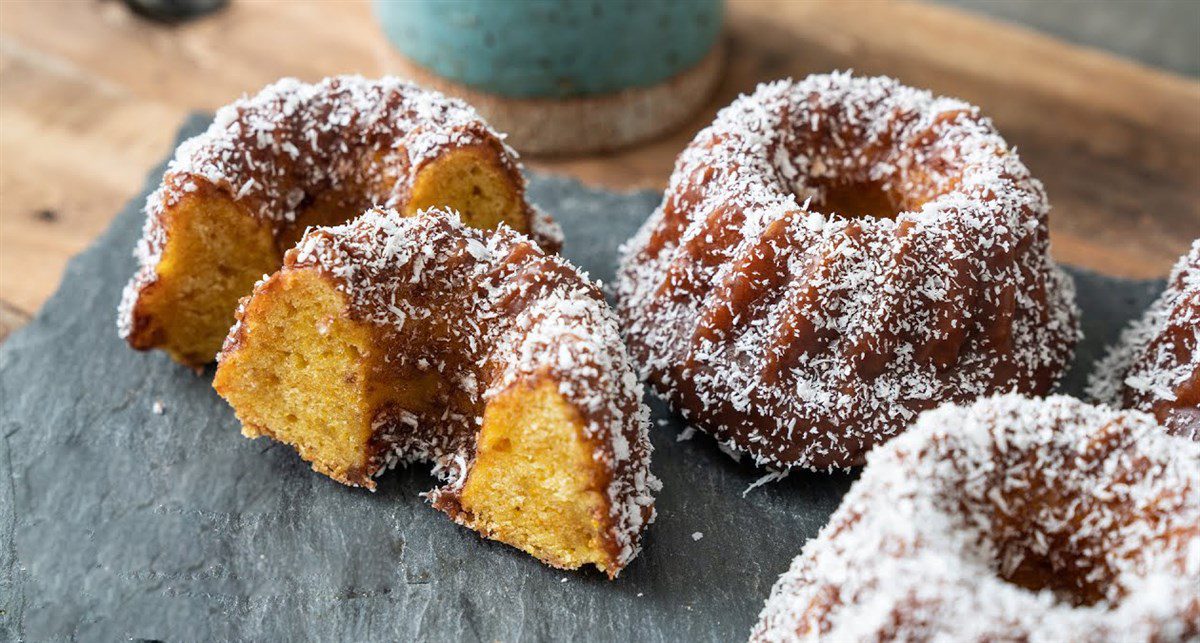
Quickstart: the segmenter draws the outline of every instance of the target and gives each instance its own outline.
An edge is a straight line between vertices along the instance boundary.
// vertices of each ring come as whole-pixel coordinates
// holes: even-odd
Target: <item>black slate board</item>
[[[613,639],[640,640],[744,640],[776,578],[833,511],[854,476],[801,473],[742,495],[764,472],[733,461],[703,435],[677,442],[682,425],[654,401],[654,471],[665,483],[643,552],[614,583],[595,572],[554,571],[513,548],[480,539],[428,507],[417,495],[435,484],[423,466],[386,475],[377,494],[344,487],[313,473],[286,447],[241,438],[233,413],[210,388],[211,370],[198,377],[159,354],[134,353],[115,336],[114,312],[121,288],[134,268],[130,251],[141,229],[143,196],[134,199],[98,242],[69,264],[63,284],[33,322],[0,347],[0,396],[3,437],[0,454],[0,639],[183,639],[458,640]],[[533,175],[530,196],[561,220],[567,236],[564,254],[598,279],[612,279],[616,249],[654,208],[660,196],[650,192],[617,194],[588,189],[571,180]],[[1162,288],[1159,282],[1132,283],[1075,271],[1087,334],[1065,388],[1077,394],[1098,351]],[[194,116],[180,136],[200,132],[208,119]]]

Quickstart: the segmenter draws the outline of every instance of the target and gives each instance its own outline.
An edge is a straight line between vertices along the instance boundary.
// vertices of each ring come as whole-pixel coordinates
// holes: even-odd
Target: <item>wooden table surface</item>
[[[619,188],[662,188],[668,177],[676,154],[719,107],[763,80],[850,68],[862,74],[884,74],[979,104],[1047,186],[1051,200],[1054,252],[1060,261],[1123,277],[1161,276],[1192,239],[1200,236],[1200,82],[939,6],[894,2],[733,2],[727,16],[730,50],[726,77],[708,110],[674,136],[618,153],[588,158],[525,161],[534,168],[572,174],[585,182]],[[311,81],[335,73],[385,74],[398,66],[365,2],[234,2],[225,12],[182,26],[164,26],[140,20],[115,0],[85,2],[0,0],[0,337],[24,321],[54,290],[67,260],[98,235],[124,203],[137,194],[148,171],[168,154],[175,131],[190,110],[211,110],[287,74]]]

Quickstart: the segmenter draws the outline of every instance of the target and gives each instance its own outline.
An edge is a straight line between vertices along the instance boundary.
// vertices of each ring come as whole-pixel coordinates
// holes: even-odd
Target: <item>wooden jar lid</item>
[[[693,68],[653,86],[632,88],[608,94],[561,99],[543,98],[513,98],[483,92],[438,76],[400,56],[395,56],[395,72],[423,85],[463,99],[472,105],[499,131],[508,134],[507,141],[521,153],[532,155],[567,155],[610,151],[664,135],[678,128],[705,105],[716,89],[724,67],[725,45],[721,42]]]
[[[722,0],[640,0],[636,2],[581,2],[577,0],[459,0],[455,2],[420,0],[398,3],[377,0],[375,8],[380,24],[397,53],[393,70],[422,84],[465,99],[500,130],[509,133],[511,145],[528,154],[563,154],[606,151],[655,137],[678,127],[708,101],[723,71],[724,51],[721,35],[724,9]]]

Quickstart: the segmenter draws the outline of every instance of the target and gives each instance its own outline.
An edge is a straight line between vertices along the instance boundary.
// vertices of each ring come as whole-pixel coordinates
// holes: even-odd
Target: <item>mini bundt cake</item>
[[[1089,393],[1094,399],[1121,408],[1130,408],[1152,413],[1170,433],[1200,440],[1200,238],[1193,242],[1189,253],[1180,258],[1170,275],[1166,289],[1141,317],[1123,331],[1118,341],[1097,365],[1089,383]]]
[[[981,399],[967,408],[948,405],[922,414],[912,429],[870,454],[865,469],[827,525],[804,549],[776,584],[750,639],[757,641],[819,640],[840,641],[1185,641],[1200,634],[1200,444],[1165,434],[1149,414],[1095,407],[1061,395],[1042,400],[1008,395]]]
[[[316,470],[346,484],[375,488],[373,478],[398,462],[429,461],[445,484],[428,494],[434,506],[483,535],[515,546],[556,567],[574,568],[591,563],[613,577],[636,555],[641,532],[654,516],[652,493],[660,486],[649,470],[648,409],[620,338],[617,321],[597,287],[559,256],[546,254],[528,238],[502,226],[494,234],[467,227],[455,216],[434,210],[406,219],[388,211],[374,210],[343,226],[310,229],[296,247],[286,253],[283,269],[258,283],[242,305],[218,360],[214,387],[234,408],[247,437],[267,436],[294,447]]]
[[[209,130],[179,146],[159,188],[147,199],[145,231],[134,252],[141,265],[124,292],[118,319],[119,333],[136,349],[162,348],[179,362],[197,367],[212,361],[231,325],[236,304],[262,275],[278,269],[283,256],[309,225],[336,225],[378,203],[407,215],[435,205],[459,210],[471,226],[491,229],[502,221],[519,232],[552,237],[552,225],[525,203],[523,178],[514,153],[467,104],[392,78],[373,81],[357,77],[335,77],[313,85],[287,78],[219,110]]]
[[[1002,391],[1044,394],[1053,388],[1071,357],[1079,333],[1072,281],[1049,258],[1048,207],[1042,187],[975,106],[900,85],[891,79],[834,74],[766,84],[721,111],[680,156],[662,204],[624,248],[617,284],[618,311],[631,353],[643,376],[685,419],[766,466],[820,468],[860,465],[867,450],[903,430],[924,409]]]

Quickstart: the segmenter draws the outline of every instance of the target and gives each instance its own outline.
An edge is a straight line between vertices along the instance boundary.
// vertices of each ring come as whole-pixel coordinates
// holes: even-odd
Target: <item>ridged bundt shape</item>
[[[1043,395],[1053,387],[1071,356],[1078,333],[1073,285],[1048,256],[1047,202],[1042,188],[975,106],[903,86],[890,79],[833,74],[765,84],[721,111],[680,156],[662,204],[625,247],[617,282],[618,310],[630,350],[644,377],[685,418],[767,466],[821,468],[860,465],[866,450],[898,433],[922,411],[938,404],[1008,390]]]
[[[1097,363],[1089,382],[1089,393],[1094,399],[1121,408],[1136,409],[1152,413],[1169,432],[1200,441],[1200,238],[1192,243],[1190,252],[1181,257],[1172,270],[1165,290],[1140,318],[1129,325],[1103,359]]]
[[[591,563],[614,577],[636,554],[641,533],[654,517],[652,494],[660,485],[649,470],[648,409],[620,338],[616,319],[597,287],[561,257],[544,253],[533,241],[503,226],[492,233],[469,228],[454,215],[432,210],[406,219],[390,211],[374,210],[341,227],[311,229],[286,256],[283,269],[260,282],[241,306],[220,357],[213,386],[233,407],[248,437],[266,436],[291,445],[320,472],[346,484],[374,487],[374,477],[399,462],[428,461],[445,484],[428,494],[434,506],[485,536],[512,544],[555,566],[572,568]]]
[[[1188,641],[1200,635],[1200,444],[1165,434],[1150,415],[1091,406],[1061,395],[1039,401],[1010,395],[980,400],[966,408],[948,405],[922,415],[911,430],[870,454],[865,469],[827,525],[804,549],[776,584],[750,639],[757,641],[1028,641],[1033,642]]]
[[[370,80],[344,75],[311,85],[287,78],[219,110],[207,131],[181,144],[160,185],[147,201],[145,231],[134,252],[141,266],[125,290],[118,316],[119,333],[136,349],[161,348],[183,364],[198,366],[211,362],[232,323],[235,305],[261,275],[278,269],[284,251],[292,246],[309,225],[337,225],[377,204],[408,214],[437,205],[457,210],[472,226],[492,229],[501,221],[520,232],[532,234],[551,250],[555,243],[553,225],[525,203],[523,178],[514,153],[467,104],[393,78]]]

